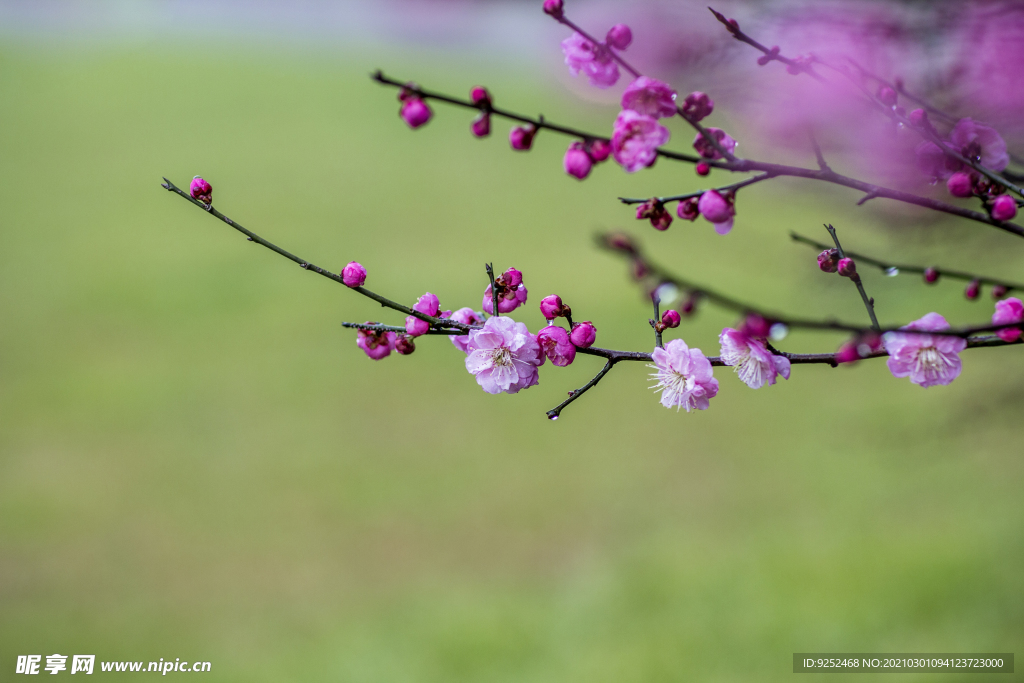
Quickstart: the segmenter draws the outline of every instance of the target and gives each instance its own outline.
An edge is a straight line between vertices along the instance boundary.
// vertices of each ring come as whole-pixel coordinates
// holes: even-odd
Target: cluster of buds
[[[494,315],[511,312],[527,301],[528,292],[523,282],[523,277],[521,272],[514,268],[510,268],[501,275],[495,279],[495,286],[493,290],[490,284],[487,285],[482,302],[483,310],[490,315]],[[494,312],[494,296],[493,291],[497,291],[498,311]]]
[[[976,300],[980,297],[982,285],[979,279],[974,279],[969,282],[964,291],[965,297],[969,300]],[[992,287],[991,294],[992,298],[997,301],[1004,298],[1009,293],[1009,288],[1004,285],[997,284]]]
[[[714,160],[723,158],[723,156],[719,151],[703,133],[697,133],[693,143],[693,147],[702,158]],[[737,142],[722,129],[711,127],[705,129],[707,134],[711,136],[718,144],[724,150],[731,154],[734,152]]]
[[[648,219],[653,227],[660,231],[667,230],[673,220],[671,215],[665,208],[663,203],[656,198],[652,198],[638,205],[636,216],[637,220]]]
[[[401,118],[413,129],[423,126],[431,119],[433,113],[429,106],[423,100],[418,93],[418,85],[410,83],[399,91],[398,98],[402,105],[399,113]]]
[[[481,111],[477,118],[472,121],[471,128],[473,135],[479,138],[485,137],[490,134],[491,126],[490,119],[491,113],[492,99],[487,89],[481,86],[474,86],[470,93],[470,98],[474,105],[478,106]]]
[[[571,143],[564,156],[563,165],[566,173],[580,180],[585,179],[589,174],[594,164],[602,162],[608,159],[612,151],[611,144],[606,140],[598,139],[583,141],[575,141]]]
[[[438,297],[428,291],[418,299],[416,303],[412,306],[413,310],[424,315],[434,317],[438,317],[440,313],[440,307]],[[407,315],[405,327],[407,334],[412,337],[420,336],[428,332],[430,328],[430,323],[415,316]],[[446,311],[440,316],[446,318],[451,315],[451,311]]]
[[[827,273],[837,273],[843,277],[847,277],[855,281],[860,280],[859,275],[856,270],[856,265],[853,259],[846,257],[841,258],[837,249],[833,248],[825,250],[818,254],[817,259],[819,269]]]

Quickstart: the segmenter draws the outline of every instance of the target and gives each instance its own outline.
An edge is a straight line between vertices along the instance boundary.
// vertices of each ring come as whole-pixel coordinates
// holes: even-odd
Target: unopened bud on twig
[[[540,310],[543,316],[547,320],[552,320],[565,314],[565,307],[561,299],[558,295],[550,295],[541,299],[540,306]]]
[[[610,28],[606,36],[606,43],[611,47],[621,50],[625,50],[631,44],[632,38],[631,28],[624,24],[618,24]]]
[[[200,176],[195,176],[190,185],[190,193],[191,197],[206,204],[212,204],[212,186]]]
[[[992,289],[991,296],[996,300],[1002,299],[1008,292],[1008,288],[1003,285],[995,285]]]
[[[579,141],[571,143],[565,154],[563,161],[563,166],[566,173],[580,180],[585,179],[590,173],[593,163],[590,156],[583,148],[583,143]]]
[[[932,267],[927,267],[924,272],[924,278],[926,283],[930,284],[934,284],[939,278],[939,273],[936,269]]]
[[[402,355],[408,355],[414,352],[416,347],[412,338],[404,334],[399,334],[395,343],[395,350]]]
[[[543,5],[543,11],[547,14],[557,19],[563,17],[563,0],[544,0]]]
[[[897,93],[891,87],[882,85],[877,92],[877,99],[883,104],[888,107],[893,107],[897,101]]]
[[[974,188],[974,183],[970,174],[962,171],[953,174],[947,181],[947,188],[951,195],[960,198],[966,198],[972,196]]]
[[[343,282],[347,287],[358,287],[364,284],[367,274],[366,268],[357,262],[351,262],[344,267],[341,274]]]
[[[681,316],[676,310],[668,309],[663,313],[661,321],[666,328],[674,328],[678,327],[681,321]]]
[[[583,348],[589,348],[596,340],[596,328],[589,320],[574,324],[570,337],[571,341],[576,347]]]
[[[837,271],[841,276],[846,277],[853,278],[857,276],[855,262],[850,258],[843,258],[839,260],[837,267]]]
[[[536,134],[537,130],[532,124],[527,126],[517,126],[512,128],[509,135],[510,146],[515,150],[523,151],[531,149],[534,137]]]
[[[838,268],[838,251],[835,249],[827,249],[818,254],[817,260],[820,270],[827,273],[835,273]]]
[[[970,300],[974,300],[978,298],[980,293],[980,282],[977,280],[972,280],[965,289],[965,297]]]
[[[670,225],[672,221],[672,217],[668,211],[664,207],[663,203],[656,198],[652,198],[637,206],[636,216],[638,220],[648,219],[653,227],[660,231],[666,230]]]
[[[1015,200],[1009,195],[1001,195],[992,200],[991,215],[994,220],[1005,221],[1013,219],[1017,213],[1017,205]]]
[[[610,143],[605,140],[598,139],[592,141],[587,145],[586,150],[590,156],[593,162],[598,163],[605,161],[611,154],[612,149]]]

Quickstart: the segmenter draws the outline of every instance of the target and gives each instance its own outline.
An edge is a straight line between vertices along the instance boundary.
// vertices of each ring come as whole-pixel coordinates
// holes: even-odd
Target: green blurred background
[[[486,260],[523,270],[531,296],[517,316],[534,330],[543,324],[535,302],[554,291],[597,326],[600,346],[650,349],[649,309],[619,261],[592,246],[594,231],[622,227],[638,233],[660,262],[739,297],[796,314],[864,318],[855,289],[815,270],[812,251],[788,241],[791,228],[823,239],[822,221],[836,223],[850,248],[1021,279],[1022,243],[980,226],[922,222],[920,213],[854,206],[854,193],[781,181],[743,191],[734,233],[719,238],[703,220],[655,234],[614,199],[701,188],[690,167],[664,163],[632,176],[607,163],[581,184],[560,171],[566,140],[542,132],[530,154],[509,152],[504,122],[483,142],[467,132],[471,114],[439,105],[429,126],[413,133],[398,119],[395,93],[368,80],[374,67],[456,95],[484,82],[505,106],[604,131],[616,112],[568,95],[532,62],[472,51],[343,46],[232,39],[74,41],[7,37],[0,45],[0,680],[12,679],[17,654],[94,653],[98,660],[211,660],[210,681],[717,681],[789,679],[794,651],[1013,652],[1024,634],[1021,348],[967,351],[963,375],[948,387],[926,390],[891,377],[881,361],[840,368],[796,367],[791,380],[754,392],[720,368],[721,392],[707,412],[678,414],[660,407],[641,364],[623,364],[552,423],[543,414],[600,369],[599,360],[581,356],[571,368],[543,367],[540,385],[516,396],[483,395],[446,338],[424,338],[413,356],[369,361],[340,321],[401,318],[254,245],[158,185],[163,174],[184,188],[195,173],[212,181],[218,208],[267,238],[327,268],[362,261],[372,289],[409,303],[428,289],[447,307],[480,306]],[[925,289],[916,277],[864,274],[884,323],[902,323],[936,309],[958,325],[988,320],[992,301],[966,303],[956,282]],[[707,309],[674,332],[711,355],[729,315]],[[801,333],[782,344],[793,351],[832,350],[842,338]],[[690,135],[675,125],[677,150]]]

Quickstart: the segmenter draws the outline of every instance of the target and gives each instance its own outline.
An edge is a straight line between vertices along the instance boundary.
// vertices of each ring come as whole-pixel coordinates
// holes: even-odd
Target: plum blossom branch
[[[396,326],[370,322],[364,323],[342,322],[342,326],[350,329],[365,330],[381,332],[386,332],[405,333],[407,329],[403,326]],[[443,329],[431,328],[424,334],[429,335],[444,335],[448,336],[455,335],[464,335],[468,334],[468,330],[458,329]],[[480,326],[471,326],[471,329],[476,329]]]
[[[721,194],[728,193],[733,193],[742,188],[776,177],[774,173],[767,172],[729,185],[713,188],[713,190]],[[678,201],[684,201],[688,199],[697,198],[709,190],[699,190],[697,191],[684,194],[660,197],[654,197],[655,200],[663,204]],[[618,199],[623,203],[629,205],[643,203],[650,200],[648,199],[619,197]]]
[[[968,282],[976,282],[981,285],[990,285],[1003,288],[1003,292],[1015,291],[1024,291],[1024,284],[962,271],[949,269],[940,267],[913,265],[884,260],[858,253],[848,251],[844,252],[859,263],[863,263],[877,267],[888,275],[897,275],[903,273],[914,273],[924,275],[929,284],[934,283],[940,276]],[[790,237],[794,241],[806,244],[817,249],[829,249],[829,245],[817,241],[794,232],[790,232]]]
[[[842,275],[849,278],[854,282],[868,312],[872,323],[872,328],[877,332],[880,328],[874,309],[874,299],[868,297],[860,277],[855,268],[854,261],[848,258],[844,252],[835,230],[831,224],[827,224],[826,228],[833,239],[839,257],[838,272]]]
[[[909,334],[918,334],[913,330],[905,330],[898,326],[882,327],[878,329],[856,325],[831,319],[814,319],[793,317],[764,309],[738,300],[674,274],[647,259],[635,241],[622,234],[601,235],[597,239],[599,246],[632,260],[636,272],[643,273],[645,278],[652,278],[659,284],[670,283],[689,292],[691,297],[706,299],[722,308],[733,311],[745,316],[757,315],[769,323],[780,323],[788,328],[797,328],[823,330],[852,333],[856,335],[877,334],[888,332],[899,332]],[[981,333],[1019,327],[1019,321],[1015,323],[984,325],[928,331],[920,334],[966,338]]]
[[[319,267],[277,246],[245,228],[237,222],[223,214],[211,205],[198,200],[176,186],[165,177],[162,187],[177,194],[246,236],[249,241],[257,243],[294,262],[304,269],[311,271],[341,284],[345,284],[343,277]],[[349,286],[349,288],[379,303],[383,306],[415,317],[439,328],[452,328],[467,332],[471,327],[457,321],[427,315],[375,293],[361,286]]]
[[[822,77],[813,70],[812,60],[808,59],[795,60],[781,55],[778,47],[768,48],[743,32],[735,19],[726,18],[723,14],[709,7],[709,9],[718,21],[722,23],[734,38],[751,46],[763,53],[764,57],[759,59],[759,64],[764,65],[771,61],[778,61],[786,65],[791,74],[806,73],[819,81],[824,81]]]
[[[552,420],[558,419],[562,410],[567,406],[578,398],[587,391],[595,386],[611,369],[617,361],[613,359],[609,358],[601,371],[586,384],[579,389],[569,392],[569,397],[557,406],[546,413],[547,417]]]

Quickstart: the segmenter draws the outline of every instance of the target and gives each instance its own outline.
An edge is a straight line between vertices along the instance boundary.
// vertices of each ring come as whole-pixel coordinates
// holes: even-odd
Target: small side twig
[[[492,315],[496,317],[499,315],[498,303],[499,299],[493,270],[493,263],[485,264],[485,269],[490,281],[491,288],[493,312]]]
[[[569,392],[569,397],[557,406],[546,413],[548,418],[552,420],[557,420],[563,409],[574,401],[587,391],[592,388],[607,374],[617,361],[610,357],[600,372],[585,385],[579,389]]]
[[[871,319],[873,329],[877,331],[881,329],[874,310],[874,302],[873,298],[869,298],[866,292],[861,279],[859,273],[854,272],[850,277],[856,286]],[[840,258],[847,258],[844,252],[835,230],[831,224],[826,224],[826,228],[833,239]]]

